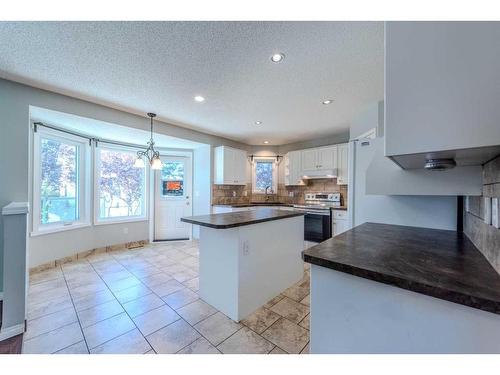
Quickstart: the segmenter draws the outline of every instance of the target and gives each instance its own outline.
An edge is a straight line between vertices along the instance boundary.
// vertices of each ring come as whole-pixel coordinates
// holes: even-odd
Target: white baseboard
[[[2,341],[14,336],[24,333],[25,325],[26,324],[22,323],[11,327],[3,327],[0,331],[0,341]]]

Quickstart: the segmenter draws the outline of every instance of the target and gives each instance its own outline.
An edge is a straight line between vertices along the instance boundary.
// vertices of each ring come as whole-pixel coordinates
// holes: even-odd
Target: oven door
[[[304,240],[314,242],[322,242],[330,238],[331,238],[331,214],[324,214],[307,212],[304,217]]]

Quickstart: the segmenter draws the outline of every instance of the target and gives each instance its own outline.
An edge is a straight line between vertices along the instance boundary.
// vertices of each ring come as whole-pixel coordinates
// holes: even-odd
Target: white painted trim
[[[25,325],[26,324],[22,323],[17,325],[5,328],[3,326],[0,332],[0,341],[2,341],[25,332]]]
[[[25,214],[29,213],[29,203],[27,202],[11,202],[11,203],[4,207],[3,207],[2,211],[2,215],[5,216],[10,215]]]
[[[90,224],[90,179],[91,161],[90,152],[91,148],[88,139],[63,133],[52,129],[41,127],[38,128],[33,137],[33,202],[32,223],[32,236],[68,230]],[[78,147],[78,157],[79,161],[78,172],[78,191],[79,219],[73,222],[75,225],[64,225],[64,223],[41,224],[39,221],[41,208],[40,207],[40,143],[42,137],[73,145]]]

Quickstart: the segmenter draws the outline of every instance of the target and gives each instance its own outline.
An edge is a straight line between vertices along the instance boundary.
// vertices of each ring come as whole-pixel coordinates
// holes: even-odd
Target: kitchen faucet
[[[271,195],[273,192],[272,188],[270,187],[272,186],[266,186],[265,191],[265,201],[268,202],[270,197],[269,196],[268,190],[269,190]]]

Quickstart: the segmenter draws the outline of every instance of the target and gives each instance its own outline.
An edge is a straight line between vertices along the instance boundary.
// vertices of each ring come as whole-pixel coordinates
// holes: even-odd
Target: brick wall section
[[[307,180],[307,185],[301,186],[286,186],[283,184],[279,184],[277,194],[269,195],[269,202],[280,202],[290,204],[303,204],[304,202],[306,193],[321,192],[340,192],[342,197],[343,204],[347,206],[347,196],[348,192],[347,185],[337,185],[336,179],[314,179],[312,180]],[[216,205],[223,204],[243,204],[251,202],[261,202],[265,201],[265,194],[252,194],[252,187],[250,183],[245,186],[229,185],[214,185],[212,187],[212,204]],[[289,197],[289,192],[293,192],[293,197]]]
[[[490,225],[486,225],[483,220],[484,206],[484,202],[483,197],[493,197],[500,198],[500,156],[495,159],[487,163],[483,167],[483,196],[481,197],[469,197],[469,212],[464,212],[464,231],[467,236],[483,254],[500,275],[500,230]]]

